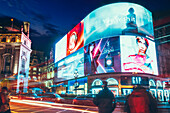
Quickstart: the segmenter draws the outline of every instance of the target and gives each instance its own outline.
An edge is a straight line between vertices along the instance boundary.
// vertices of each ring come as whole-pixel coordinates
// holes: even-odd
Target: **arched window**
[[[154,81],[155,80],[151,79],[149,81],[149,86],[156,86]]]
[[[102,81],[99,79],[95,79],[92,84],[92,86],[96,86],[103,85]]]
[[[162,87],[161,81],[158,80],[156,84],[158,88],[159,87]]]
[[[106,81],[108,82],[108,85],[118,85],[118,81],[116,79],[112,78],[108,78]]]

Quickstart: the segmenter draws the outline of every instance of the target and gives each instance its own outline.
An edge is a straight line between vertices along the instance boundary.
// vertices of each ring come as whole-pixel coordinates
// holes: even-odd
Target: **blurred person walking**
[[[97,107],[98,105],[98,109],[99,113],[112,113],[114,110],[116,106],[115,98],[113,93],[109,90],[107,86],[107,82],[105,81],[103,82],[104,86],[103,90],[100,91],[99,94],[98,93],[94,99],[93,98],[93,102]]]
[[[0,113],[11,113],[9,103],[10,99],[8,97],[8,91],[7,87],[2,87],[0,94]]]
[[[145,88],[141,86],[137,86],[130,95],[127,96],[127,99],[125,105],[125,112],[130,113],[157,113],[158,111],[157,107],[157,103],[156,99],[154,99],[150,92],[147,91],[146,88]]]

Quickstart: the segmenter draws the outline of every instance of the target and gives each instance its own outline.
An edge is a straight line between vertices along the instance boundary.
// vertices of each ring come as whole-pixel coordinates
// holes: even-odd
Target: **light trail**
[[[91,108],[95,108],[97,107],[85,106],[73,105],[67,104],[63,104],[46,102],[35,101],[27,100],[16,100],[12,99],[11,102],[19,103],[26,104],[34,106],[34,105],[37,106],[47,107],[51,108],[62,109],[67,110],[78,111],[88,113],[97,113],[97,111],[93,111],[85,109],[85,110],[78,108],[67,108],[70,107],[78,107]],[[53,106],[55,105],[59,105],[59,107],[57,106]]]
[[[29,100],[21,100],[25,102],[36,103],[44,104],[55,105],[66,106],[77,107],[81,107],[88,108],[86,107],[91,108],[96,108],[98,107],[92,106],[86,106],[82,105],[84,106],[80,105],[69,104],[63,103],[59,103],[47,102],[43,101]],[[14,98],[13,100],[15,101]],[[17,101],[18,101],[18,100],[17,99]],[[12,101],[11,100],[11,102],[12,102]]]

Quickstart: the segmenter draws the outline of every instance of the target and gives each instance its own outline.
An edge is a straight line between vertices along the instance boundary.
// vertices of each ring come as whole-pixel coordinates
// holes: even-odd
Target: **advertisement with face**
[[[74,27],[71,31],[67,33],[67,55],[66,53],[67,56],[72,53],[84,46],[84,21],[82,20],[81,22]]]
[[[139,34],[143,34],[148,36],[153,37],[154,33],[153,32],[153,28],[152,13],[143,7],[139,5],[132,3],[114,3],[99,8],[90,13],[89,15],[84,18],[84,34],[85,40],[84,42],[85,46],[90,43],[97,40],[102,38],[103,37],[109,37],[113,36],[135,34],[133,35]]]
[[[67,35],[65,35],[60,41],[56,43],[55,48],[55,62],[59,61],[60,60],[65,57],[66,57],[66,52],[67,48],[66,50],[67,44]]]
[[[147,73],[151,74],[158,75],[157,59],[156,54],[155,46],[155,42],[154,42],[151,40],[144,37],[138,36],[130,36],[126,35],[128,36],[120,36],[120,40],[121,54],[121,68],[122,72],[132,72]]]
[[[100,73],[116,72],[120,72],[121,70],[120,61],[120,57],[119,53],[120,53],[119,37],[114,37],[112,38],[106,38],[95,41],[91,43],[84,47],[85,60],[84,61],[84,67],[85,75],[88,75]],[[105,66],[105,59],[109,57],[111,57],[113,60],[113,62],[115,65],[108,67]]]
[[[69,56],[63,59],[58,62],[58,67],[57,65],[58,69],[57,74],[58,80],[60,80],[61,81],[75,78],[74,76],[76,72],[76,77],[80,77],[84,76],[84,53],[83,49],[85,48],[82,48],[80,49],[74,53],[69,55]]]

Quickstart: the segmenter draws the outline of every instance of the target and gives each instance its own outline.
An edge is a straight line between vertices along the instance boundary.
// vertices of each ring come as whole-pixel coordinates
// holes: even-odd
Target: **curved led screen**
[[[131,3],[113,3],[115,4],[110,4],[99,8],[90,13],[87,17],[84,18],[84,31],[85,45],[89,44],[89,43],[102,38],[105,37],[109,37],[113,36],[134,34],[135,35],[147,35],[151,37],[154,35],[153,30],[152,13],[143,7],[139,5]]]
[[[120,36],[120,40],[121,54],[121,71],[124,72],[134,72],[147,73],[151,74],[158,75],[157,60],[155,46],[155,42],[144,37],[138,36],[132,36],[126,35],[128,36]]]
[[[63,37],[63,39],[56,44],[55,58],[55,62],[56,62],[72,53],[85,46],[95,41],[100,39],[105,38],[122,35],[127,35],[146,36],[153,37],[154,34],[153,31],[152,13],[143,7],[139,5],[132,3],[115,3],[107,5],[106,5],[95,10],[88,15],[79,23]]]

